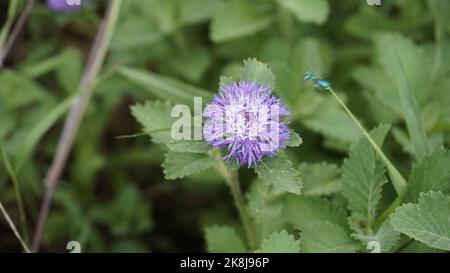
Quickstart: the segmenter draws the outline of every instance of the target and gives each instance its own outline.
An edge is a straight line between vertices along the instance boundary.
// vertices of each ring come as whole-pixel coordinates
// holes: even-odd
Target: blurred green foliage
[[[405,0],[383,1],[381,6],[369,6],[365,1],[297,0],[126,0],[110,48],[107,61],[95,86],[94,95],[83,122],[67,167],[56,193],[44,236],[44,251],[65,251],[67,241],[80,241],[84,252],[108,252],[246,251],[246,244],[239,239],[245,237],[227,187],[215,170],[208,168],[208,158],[198,164],[203,171],[178,181],[166,181],[161,167],[165,150],[144,136],[125,138],[117,137],[141,133],[141,127],[131,114],[130,105],[147,100],[152,101],[132,107],[133,113],[147,132],[167,128],[171,104],[193,104],[192,96],[203,96],[205,103],[217,92],[221,75],[237,79],[244,59],[255,58],[268,65],[276,78],[274,85],[276,94],[285,101],[291,113],[292,128],[302,136],[303,143],[300,147],[287,149],[286,155],[300,173],[303,182],[302,195],[276,193],[265,183],[256,178],[254,173],[244,169],[239,173],[246,194],[248,206],[257,225],[262,251],[293,251],[322,251],[354,251],[371,237],[383,241],[383,250],[396,249],[405,244],[407,236],[396,233],[388,221],[376,233],[369,229],[378,214],[396,197],[372,151],[359,141],[361,133],[331,96],[317,92],[301,80],[304,71],[311,70],[328,79],[368,129],[387,122],[392,125],[383,148],[405,176],[416,165],[409,182],[416,186],[408,191],[408,199],[420,210],[428,199],[434,200],[430,207],[449,202],[435,193],[419,198],[419,192],[449,191],[449,153],[441,150],[429,155],[436,147],[450,145],[450,40],[448,36],[450,5],[445,0],[409,1]],[[29,233],[33,230],[43,192],[43,179],[53,156],[65,116],[73,100],[91,44],[104,11],[105,1],[90,1],[87,6],[74,13],[52,13],[41,1],[36,4],[23,31],[0,72],[0,139],[11,162],[23,196]],[[361,182],[349,173],[368,152],[373,166],[361,175],[371,174],[368,184],[377,189],[363,200],[345,185]],[[18,224],[19,215],[12,181],[4,165],[0,163],[0,198]],[[20,251],[20,247],[1,217],[0,224],[0,251]],[[404,251],[436,251],[422,243],[428,238],[421,238],[399,250]],[[8,1],[1,1],[0,26],[6,24]],[[436,184],[420,175],[428,170],[438,178]],[[178,173],[165,176],[171,178],[181,177],[194,171],[177,169]],[[163,144],[165,131],[152,135],[155,143]],[[355,142],[343,170],[339,167]],[[413,207],[402,207],[403,218]],[[298,229],[306,239],[298,243]],[[427,166],[427,160],[435,160],[437,165]],[[394,228],[401,224],[401,219],[395,219]],[[414,237],[408,229],[404,234]]]

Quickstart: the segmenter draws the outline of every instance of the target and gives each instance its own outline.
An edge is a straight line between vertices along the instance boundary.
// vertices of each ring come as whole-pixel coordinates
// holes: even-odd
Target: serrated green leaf
[[[266,183],[273,186],[276,190],[300,194],[302,186],[302,182],[298,171],[292,167],[292,164],[286,157],[278,155],[271,158],[265,158],[254,168],[261,180],[262,180]]]
[[[254,82],[261,85],[265,86],[271,89],[273,89],[275,85],[275,77],[271,70],[267,66],[267,64],[262,63],[255,59],[249,59],[244,61],[244,65],[240,72],[240,80],[247,82]]]
[[[239,253],[246,252],[246,248],[243,243],[241,239],[233,228],[226,226],[219,226],[215,225],[205,229],[205,237],[207,244],[207,248],[208,252],[213,253]]]
[[[208,152],[211,148],[211,147],[208,143],[204,141],[188,140],[182,140],[180,141],[170,141],[167,143],[167,147],[172,151],[182,153],[204,153]]]
[[[293,235],[289,235],[285,229],[280,232],[274,232],[267,238],[262,242],[261,247],[256,253],[298,253],[300,249],[299,248],[299,241],[297,241]]]
[[[219,89],[222,89],[234,83],[235,82],[233,78],[231,77],[225,76],[221,76],[220,79],[219,85]]]
[[[218,11],[213,17],[210,32],[210,36],[213,41],[217,43],[254,34],[264,29],[270,25],[272,21],[272,19],[270,15],[259,9],[259,6],[254,5],[251,1],[245,0],[233,0],[231,1],[227,1]]]
[[[308,0],[279,0],[279,3],[294,14],[298,21],[303,22],[310,23],[308,22],[314,23],[319,25],[325,23],[327,19],[329,12],[329,6],[327,0],[316,0],[312,1]]]
[[[171,140],[171,129],[172,124],[171,115],[171,106],[169,102],[154,101],[148,101],[144,104],[137,104],[131,107],[132,113],[137,120],[144,128],[144,132],[145,132],[151,135],[153,141],[158,144],[164,144]]]
[[[409,186],[405,198],[405,202],[411,202],[416,203],[421,193],[425,193],[429,191],[441,191],[445,193],[450,193],[450,151],[444,148],[438,148],[431,154],[424,157],[418,164],[414,165],[409,180]]]
[[[411,203],[405,204],[398,208],[396,210],[390,217],[392,225],[396,230],[405,234],[432,247],[446,250],[450,250],[450,199],[441,192],[430,192],[426,194],[422,193],[419,198],[418,204],[413,204]]]
[[[330,221],[345,228],[347,213],[344,207],[327,199],[316,197],[309,197],[293,195],[286,195],[279,201],[282,206],[282,214],[284,219],[293,226],[300,229],[304,228],[309,223],[313,221]]]
[[[351,253],[356,251],[356,244],[343,228],[328,221],[315,221],[308,224],[302,229],[300,241],[301,249],[302,252],[313,253]]]
[[[314,196],[329,195],[335,193],[339,191],[341,187],[341,183],[339,180],[339,178],[341,171],[336,165],[323,162],[324,163],[309,164],[303,163],[299,166],[299,170],[301,174],[303,181],[303,188],[302,190],[304,195]]]
[[[369,226],[372,226],[376,215],[377,206],[381,196],[382,187],[387,181],[383,162],[378,158],[372,147],[366,138],[362,138],[359,142],[352,147],[349,154],[349,158],[345,160],[343,165],[342,186],[341,194],[346,197],[349,202],[348,206],[351,211],[364,217],[367,221]],[[381,125],[371,131],[371,136],[380,147],[390,128],[390,125]]]
[[[400,238],[400,232],[396,231],[392,226],[388,218],[382,225],[376,233],[372,235],[365,235],[356,233],[352,235],[354,238],[360,240],[366,247],[369,242],[377,242],[380,246],[380,250],[383,252],[388,252],[396,243]]]
[[[203,154],[185,153],[181,153],[170,151],[165,154],[165,160],[162,166],[164,169],[165,178],[171,180],[184,177],[207,169],[213,166],[214,163],[209,156]]]

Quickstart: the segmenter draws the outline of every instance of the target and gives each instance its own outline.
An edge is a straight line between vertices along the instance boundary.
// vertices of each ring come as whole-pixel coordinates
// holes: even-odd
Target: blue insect
[[[312,72],[307,71],[307,72],[304,73],[304,79],[312,82],[316,88],[323,90],[327,90],[331,88],[331,84],[326,80],[322,79],[317,76]]]

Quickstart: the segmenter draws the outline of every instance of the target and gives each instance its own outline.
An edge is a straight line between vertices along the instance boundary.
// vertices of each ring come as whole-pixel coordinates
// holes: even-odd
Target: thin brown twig
[[[29,0],[27,3],[15,25],[12,30],[5,44],[4,48],[0,48],[0,68],[2,67],[5,59],[13,45],[18,36],[22,29],[31,11],[33,6],[34,6],[35,0]]]
[[[54,191],[64,169],[86,109],[90,99],[96,78],[105,58],[107,49],[120,11],[120,6],[123,0],[109,0],[108,9],[99,29],[87,61],[85,70],[78,89],[78,95],[65,121],[64,127],[57,147],[57,150],[45,179],[45,193],[35,231],[33,240],[32,251],[37,252],[40,246],[45,225],[51,204]]]
[[[0,201],[0,210],[4,216],[11,229],[16,237],[19,241],[22,246],[22,247],[26,253],[30,253],[30,251],[28,247],[20,235],[14,223],[4,207]]]

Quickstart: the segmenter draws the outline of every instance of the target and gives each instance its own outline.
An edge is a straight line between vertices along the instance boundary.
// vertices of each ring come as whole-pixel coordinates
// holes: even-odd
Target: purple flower
[[[255,83],[243,82],[236,82],[222,88],[214,98],[212,103],[206,106],[203,116],[206,118],[203,132],[206,141],[215,147],[228,149],[228,153],[224,159],[236,159],[240,165],[247,165],[250,167],[261,161],[265,155],[272,156],[276,154],[279,150],[286,147],[286,143],[289,138],[290,132],[286,122],[279,121],[281,117],[291,115],[280,99],[274,96],[270,88]]]
[[[85,0],[47,0],[47,5],[51,10],[59,12],[72,11],[76,10],[81,7],[81,6]]]

